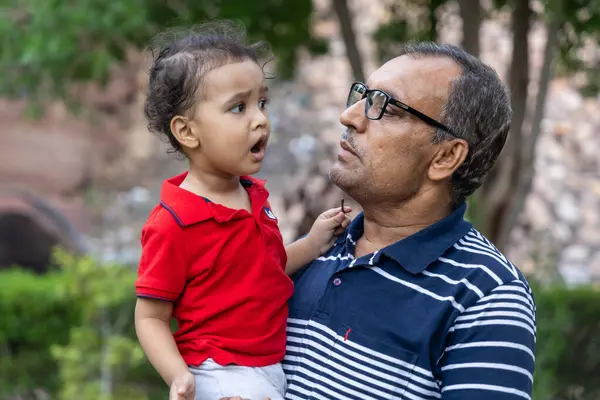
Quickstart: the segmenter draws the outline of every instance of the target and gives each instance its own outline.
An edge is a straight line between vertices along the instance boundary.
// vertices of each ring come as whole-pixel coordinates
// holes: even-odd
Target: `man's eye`
[[[268,101],[267,99],[261,99],[259,102],[259,107],[262,109],[266,109],[266,108]]]
[[[242,102],[231,109],[231,112],[236,113],[240,113],[244,111],[245,107],[245,106]]]

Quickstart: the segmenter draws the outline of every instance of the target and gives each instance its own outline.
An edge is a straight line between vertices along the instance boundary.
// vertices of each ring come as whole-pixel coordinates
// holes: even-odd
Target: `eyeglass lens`
[[[373,90],[368,93],[366,100],[365,108],[366,116],[372,119],[376,119],[380,118],[386,104],[387,96],[382,92],[378,90]],[[349,107],[363,99],[367,90],[363,85],[356,84],[352,86],[348,99],[347,107]]]

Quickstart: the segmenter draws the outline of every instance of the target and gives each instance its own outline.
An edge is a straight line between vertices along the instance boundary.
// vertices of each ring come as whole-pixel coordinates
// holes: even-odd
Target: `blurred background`
[[[166,399],[166,387],[144,358],[133,331],[134,282],[140,249],[139,230],[158,199],[161,181],[184,170],[186,165],[165,153],[165,145],[147,131],[142,110],[149,58],[144,51],[154,35],[169,26],[195,24],[214,18],[239,19],[245,23],[252,39],[268,39],[277,58],[271,66],[277,77],[271,82],[272,139],[261,177],[268,179],[271,201],[287,243],[306,232],[319,212],[338,204],[341,194],[326,177],[342,130],[339,120],[351,81],[364,79],[408,40],[429,40],[460,45],[495,68],[511,89],[514,115],[511,133],[497,166],[482,189],[469,202],[468,218],[527,274],[536,292],[538,331],[534,400],[600,399],[600,177],[600,0],[168,0],[21,0],[0,2],[0,399],[121,400]]]

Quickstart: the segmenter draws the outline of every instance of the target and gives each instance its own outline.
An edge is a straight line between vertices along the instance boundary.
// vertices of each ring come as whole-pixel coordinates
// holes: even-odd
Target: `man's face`
[[[431,142],[434,128],[414,116],[399,108],[389,104],[381,120],[369,120],[365,115],[365,98],[345,110],[340,117],[340,122],[348,128],[342,136],[341,147],[337,160],[330,170],[330,177],[335,184],[359,202],[370,201],[374,198],[382,202],[397,202],[410,199],[420,192],[428,190],[429,182],[429,166],[437,151],[437,146]],[[395,99],[439,121],[449,92],[451,82],[461,75],[460,67],[450,60],[445,58],[427,57],[416,59],[406,55],[389,61],[371,75],[366,83],[369,89],[381,89]]]

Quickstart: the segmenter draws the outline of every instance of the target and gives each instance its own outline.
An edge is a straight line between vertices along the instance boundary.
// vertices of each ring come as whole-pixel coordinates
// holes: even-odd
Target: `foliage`
[[[547,0],[547,12],[550,16],[562,20],[564,24],[559,36],[559,72],[566,74],[575,72],[586,73],[586,82],[581,88],[582,94],[586,96],[595,96],[600,90],[600,57],[593,60],[584,60],[581,55],[581,51],[586,45],[597,46],[600,41],[600,2],[596,0],[589,1],[575,0]]]
[[[379,60],[385,61],[393,57],[398,51],[400,45],[405,42],[410,41],[437,41],[437,12],[440,7],[445,4],[448,0],[399,0],[389,3],[388,10],[389,20],[378,27],[374,34],[374,39],[377,44],[377,54]]]
[[[41,277],[17,269],[0,273],[0,347],[3,351],[0,367],[0,397],[11,395],[33,398],[33,392],[42,388],[51,394],[52,398],[63,400],[77,399],[102,400],[124,399],[141,400],[166,398],[166,387],[159,376],[146,361],[135,335],[133,324],[134,290],[135,271],[114,265],[99,265],[88,258],[78,258],[59,251],[55,258],[60,270]]]
[[[562,21],[559,37],[559,75],[570,75],[574,73],[585,74],[587,78],[581,88],[582,95],[595,96],[600,90],[600,58],[584,60],[581,53],[584,46],[596,46],[600,41],[600,0],[543,0],[541,11],[534,18],[541,20],[551,18],[557,18]],[[383,24],[375,31],[374,38],[377,44],[378,59],[384,61],[392,57],[397,51],[401,43],[412,40],[437,40],[437,12],[440,7],[446,4],[449,0],[397,0],[388,5],[389,21]],[[514,2],[527,0],[494,0],[492,4],[495,10],[507,11],[514,7]]]
[[[166,387],[159,376],[145,360],[136,338],[132,321],[134,298],[133,291],[135,271],[114,265],[99,265],[87,258],[77,258],[59,251],[55,258],[61,269],[42,276],[16,269],[0,272],[0,348],[2,352],[0,367],[0,398],[19,396],[24,399],[34,399],[33,391],[43,389],[56,399],[111,400],[115,399],[150,400],[166,398]],[[600,291],[587,287],[569,288],[559,283],[551,283],[531,277],[537,309],[537,338],[534,400],[592,400],[600,397],[600,382],[596,378],[600,363]]]
[[[61,275],[52,273],[43,277],[16,269],[2,272],[0,279],[0,399],[5,395],[31,394],[33,389],[40,387],[52,391],[58,389],[59,381],[57,375],[47,372],[56,370],[56,365],[50,354],[50,345],[54,343],[64,345],[68,340],[65,327],[75,324],[78,318],[77,311],[69,306],[69,300],[61,296],[57,288]]]
[[[543,0],[542,13],[537,13],[536,18],[540,20],[556,19],[562,22],[558,37],[558,75],[567,76],[576,73],[586,75],[585,83],[580,88],[583,96],[595,96],[600,90],[600,58],[585,60],[582,56],[582,51],[586,45],[591,46],[597,46],[600,41],[600,1],[596,0]],[[513,6],[515,1],[522,0],[494,0],[493,4],[497,10],[505,10]]]
[[[534,291],[537,310],[537,342],[534,399],[577,400],[594,400],[600,398],[600,382],[597,378],[600,367],[600,294],[598,290],[588,287],[569,288],[556,285],[552,286],[534,286]]]
[[[27,0],[20,2],[15,1],[0,14],[0,36],[2,40],[0,51],[0,72],[3,78],[0,84],[0,95],[16,98],[25,97],[35,100],[58,98],[70,100],[69,92],[72,83],[93,81],[105,84],[108,80],[112,66],[125,60],[128,48],[144,49],[149,43],[153,35],[167,27],[196,25],[209,19],[238,19],[246,24],[251,40],[264,39],[268,40],[278,60],[279,71],[282,77],[290,77],[294,69],[296,58],[296,50],[300,47],[306,47],[316,52],[326,51],[325,43],[312,37],[309,31],[312,13],[312,2],[308,0],[263,0],[256,2],[241,0],[184,0],[168,2],[157,0],[123,0],[112,2],[97,0],[80,0],[72,3],[59,0]]]
[[[133,290],[135,275],[131,270],[115,265],[99,265],[90,258],[78,258],[63,252],[57,252],[56,261],[62,267],[63,278],[59,286],[61,293],[73,303],[77,303],[81,313],[80,325],[71,327],[68,344],[51,346],[52,354],[58,362],[61,381],[60,400],[92,399],[107,400],[124,398],[135,400],[144,400],[149,398],[142,388],[137,389],[127,381],[128,372],[142,366],[145,362],[144,354],[131,330],[134,302]]]

